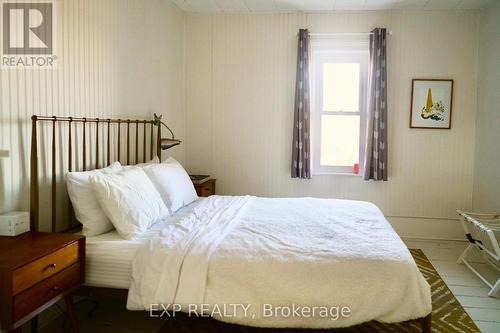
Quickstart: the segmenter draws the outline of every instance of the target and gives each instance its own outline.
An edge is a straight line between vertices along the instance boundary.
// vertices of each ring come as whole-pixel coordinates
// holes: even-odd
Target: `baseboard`
[[[400,237],[405,238],[420,239],[443,240],[453,240],[464,241],[464,233],[458,219],[427,218],[411,217],[395,217],[387,216],[387,218]]]

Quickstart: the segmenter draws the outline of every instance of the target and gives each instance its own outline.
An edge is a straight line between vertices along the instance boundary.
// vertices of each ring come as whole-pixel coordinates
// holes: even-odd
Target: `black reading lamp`
[[[166,150],[178,145],[182,142],[176,138],[175,140],[175,136],[173,132],[166,124],[161,121],[162,117],[162,115],[160,115],[154,114],[154,124],[158,126],[162,125],[166,127],[170,133],[172,137],[170,138],[160,138],[160,145],[162,150]]]

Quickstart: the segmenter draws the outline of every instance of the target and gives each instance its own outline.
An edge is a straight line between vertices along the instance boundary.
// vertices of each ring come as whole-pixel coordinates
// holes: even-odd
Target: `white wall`
[[[372,201],[380,207],[401,235],[443,238],[462,238],[460,227],[456,221],[454,209],[471,209],[472,193],[476,91],[477,34],[478,14],[474,11],[379,11],[375,12],[347,12],[324,14],[188,14],[186,29],[186,162],[189,171],[213,174],[217,179],[217,191],[221,194],[251,194],[276,197],[307,196],[356,199]],[[300,27],[307,27],[313,32],[366,32],[377,26],[385,26],[395,33],[389,37],[389,182],[366,182],[354,176],[316,176],[311,180],[290,179],[290,164],[296,54],[296,33]],[[455,79],[452,130],[408,129],[411,78],[450,78]]]
[[[185,163],[191,172],[212,173],[217,179],[218,193],[231,194],[249,193],[266,196],[313,196],[369,200],[379,205],[402,235],[453,238],[462,237],[454,215],[455,208],[471,209],[472,203],[478,14],[474,11],[390,11],[320,14],[185,14],[172,7],[168,1],[64,0],[61,4],[58,39],[60,61],[56,71],[0,71],[0,149],[10,149],[11,158],[0,159],[0,211],[29,208],[29,167],[30,116],[34,114],[112,117],[149,118],[153,112],[162,113],[184,144],[168,152]],[[294,180],[289,177],[291,131],[296,53],[296,32],[301,27],[308,27],[314,32],[366,32],[376,26],[385,26],[392,30],[389,49],[389,88],[390,178],[388,182],[366,182],[352,176],[317,176],[310,181]],[[409,130],[410,80],[414,77],[442,77],[455,79],[455,86],[452,130]],[[477,122],[492,123],[480,114]],[[497,170],[483,165],[477,169]],[[485,141],[478,132],[478,144]],[[478,184],[475,193],[482,193]]]
[[[474,174],[473,209],[479,212],[500,212],[500,93],[500,2],[495,2],[482,10],[480,16],[479,51],[478,104],[477,117],[475,161]]]
[[[10,150],[10,158],[0,159],[0,212],[17,209],[29,211],[29,160],[31,131],[31,114],[49,115],[99,117],[114,117],[138,119],[151,119],[153,112],[160,113],[180,138],[184,136],[185,123],[184,108],[184,14],[167,1],[159,0],[138,1],[134,0],[65,0],[59,2],[57,21],[58,68],[54,70],[0,70],[0,150]],[[52,141],[46,130],[41,136],[40,154],[42,193],[42,208],[49,206],[46,188],[50,179],[47,175],[51,170],[46,150]],[[184,145],[172,149],[172,154],[180,160],[184,161]],[[58,204],[63,210],[65,206],[65,187],[63,183],[58,187],[64,202]],[[42,214],[42,222],[46,227],[49,216],[46,209]],[[66,140],[57,143],[61,154],[66,148]],[[65,173],[63,164],[58,170],[60,181]]]

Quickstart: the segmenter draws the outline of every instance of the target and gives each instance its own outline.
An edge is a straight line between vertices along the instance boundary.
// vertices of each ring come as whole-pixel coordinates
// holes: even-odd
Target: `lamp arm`
[[[158,116],[155,112],[154,116],[154,120],[155,124],[159,126],[162,125],[166,127],[171,134],[172,135],[172,139],[175,139],[175,136],[173,132],[165,123],[161,121],[162,115]]]
[[[175,136],[173,132],[166,124],[161,121],[160,120],[160,124],[164,125],[169,131],[171,133],[172,137],[172,139],[175,139]]]

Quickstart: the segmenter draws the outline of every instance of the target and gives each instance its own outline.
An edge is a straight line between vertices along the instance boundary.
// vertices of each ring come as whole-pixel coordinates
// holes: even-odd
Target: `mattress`
[[[194,314],[209,315],[219,320],[242,325],[264,327],[328,328],[351,326],[371,320],[383,322],[397,322],[426,317],[432,310],[430,287],[416,265],[408,249],[376,206],[367,202],[344,200],[308,198],[262,198],[246,196],[236,197],[214,195],[197,205],[193,213],[177,223],[169,224],[137,250],[133,264],[132,279],[128,295],[127,308],[131,310],[150,310],[153,304],[176,305],[179,310]],[[346,315],[338,316],[340,308],[348,310]]]
[[[197,205],[205,199],[201,198],[191,204],[181,209],[161,222],[155,224],[146,232],[133,240],[126,240],[121,237],[116,230],[111,231],[101,235],[88,237],[86,239],[86,274],[85,285],[95,287],[100,287],[124,289],[129,289],[132,273],[132,263],[138,249],[149,239],[155,235],[169,223],[174,223],[192,212]]]

